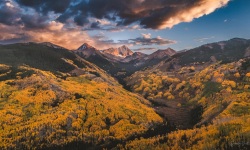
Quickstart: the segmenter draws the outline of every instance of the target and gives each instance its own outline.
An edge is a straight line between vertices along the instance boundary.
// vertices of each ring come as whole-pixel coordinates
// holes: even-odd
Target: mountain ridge
[[[77,50],[80,51],[87,49],[95,49],[95,48],[87,43],[82,44]]]
[[[103,52],[105,54],[110,54],[117,57],[121,57],[124,58],[133,54],[134,52],[130,50],[127,46],[123,45],[123,46],[116,48],[110,48],[105,50],[101,50],[101,52]]]
[[[118,79],[120,83],[123,83],[123,78],[145,67],[157,64],[158,63],[166,58],[171,57],[175,51],[171,49],[163,50],[149,55],[139,52],[132,52],[128,47],[124,46],[122,46],[118,48],[112,48],[105,50],[98,50],[91,46],[85,43],[83,45],[73,52],[85,59],[95,64],[101,68],[106,71],[114,77]]]

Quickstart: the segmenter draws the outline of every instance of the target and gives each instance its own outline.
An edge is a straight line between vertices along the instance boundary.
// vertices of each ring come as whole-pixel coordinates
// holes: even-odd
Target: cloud
[[[0,44],[7,44],[19,42],[24,42],[31,37],[29,37],[29,36],[21,32],[16,32],[14,33],[12,32],[16,30],[16,27],[15,26],[11,26],[0,24]]]
[[[0,44],[7,44],[21,42],[51,42],[60,45],[69,49],[77,49],[81,44],[86,42],[98,48],[106,48],[111,46],[112,42],[108,43],[108,41],[104,41],[95,37],[89,36],[86,31],[83,30],[81,26],[71,26],[65,23],[58,22],[50,18],[57,15],[52,12],[46,12],[47,16],[42,14],[29,8],[25,8],[18,7],[18,4],[10,0],[0,1]],[[108,24],[108,21],[101,19],[96,19],[97,23],[96,26],[104,24]],[[24,6],[24,4],[27,6],[29,1],[22,1]],[[37,6],[37,3],[34,2],[32,6]]]
[[[149,47],[149,48],[146,47],[144,48],[133,49],[133,51],[154,51],[158,49],[154,48]]]
[[[96,48],[101,50],[110,48],[111,47],[119,47],[126,44],[128,46],[132,46],[128,43],[126,43],[121,40],[117,42],[115,42],[115,41],[111,39],[106,36],[105,35],[104,33],[100,32],[99,34],[92,36],[94,42],[93,45],[95,45]]]
[[[44,42],[46,41],[51,42],[55,44],[63,46],[69,49],[75,49],[81,45],[82,43],[87,42],[91,44],[95,44],[95,42],[93,38],[89,36],[86,32],[82,31],[78,28],[68,29],[69,28],[64,28],[64,26],[62,23],[58,23],[53,21],[49,23],[49,25],[44,29],[37,29],[35,30],[25,29],[21,26],[9,26],[1,24],[0,25],[0,34],[1,32],[0,39],[0,43],[3,44],[7,44],[15,42],[31,42],[29,41],[38,42]],[[15,30],[15,33],[12,33],[13,30]]]
[[[151,34],[149,33],[147,34],[142,34],[143,38],[146,39],[150,39],[151,38]]]
[[[147,28],[159,29],[172,28],[173,26],[183,22],[191,22],[193,19],[203,17],[201,16],[207,15],[213,12],[218,8],[225,6],[229,1],[230,0],[197,0],[187,1],[189,0],[176,1],[172,0],[172,1],[169,0],[167,5],[162,4],[162,7],[158,7],[152,14],[148,16],[143,18],[140,24]]]
[[[46,14],[50,11],[54,11],[56,13],[62,13],[66,11],[70,5],[74,0],[63,0],[63,3],[62,0],[14,0],[18,3],[23,6],[31,7],[35,9],[36,11],[41,12],[45,14]]]
[[[21,25],[17,26],[13,26],[5,25],[0,23],[0,44],[7,44],[17,42],[31,42],[29,41],[38,42],[51,42],[69,49],[74,49],[78,48],[81,44],[86,42],[92,45],[98,49],[106,49],[112,47],[118,47],[123,45],[132,46],[138,45],[142,46],[149,45],[166,45],[176,43],[175,41],[170,40],[159,37],[151,38],[151,34],[142,34],[142,36],[134,39],[124,40],[119,40],[116,42],[104,35],[101,31],[98,35],[90,36],[84,31],[80,27],[76,28],[66,28],[64,24],[58,22],[52,21],[45,26],[47,27],[41,29],[37,28],[35,29],[25,28]],[[15,30],[15,33],[11,32]]]
[[[70,49],[76,49],[81,45],[84,43],[87,43],[97,48],[98,49],[106,49],[114,46],[118,47],[123,45],[126,43],[120,42],[114,42],[116,41],[110,39],[103,34],[105,33],[101,33],[94,36],[90,36],[84,31],[79,27],[77,28],[65,28],[64,24],[58,22],[52,21],[43,29],[38,29],[34,30],[34,29],[25,28],[22,26],[13,26],[5,25],[0,23],[0,44],[7,44],[21,42],[50,42],[64,47]],[[131,44],[127,43],[129,47]],[[11,32],[15,30],[15,33]]]
[[[22,7],[27,7],[33,9],[40,14],[46,15],[50,12],[58,13],[58,17],[54,19],[62,23],[70,23],[74,22],[76,25],[86,27],[87,29],[92,28],[96,29],[97,27],[101,29],[102,27],[106,28],[106,24],[102,24],[100,21],[91,21],[90,18],[93,18],[101,20],[103,19],[113,23],[115,27],[123,26],[122,27],[138,25],[142,28],[163,29],[167,28],[171,28],[176,25],[182,22],[190,22],[194,19],[211,13],[217,9],[223,7],[231,0],[177,0],[179,1],[173,0],[64,0],[63,2],[60,0],[14,0]]]
[[[165,45],[175,43],[174,41],[158,37],[151,38],[151,34],[142,34],[142,36],[134,39],[115,41],[107,38],[94,36],[92,37],[88,35],[87,31],[92,30],[103,30],[113,32],[117,32],[127,30],[135,30],[151,28],[152,29],[161,29],[170,28],[182,22],[189,22],[204,15],[210,14],[218,8],[225,6],[230,0],[156,0],[63,0],[36,0],[1,0],[0,3],[0,43],[5,43],[29,41],[42,42],[48,41],[71,49],[76,48],[84,42],[87,42],[100,49],[111,45],[115,46],[123,44],[134,45]]]
[[[164,45],[173,44],[177,42],[172,40],[166,39],[165,39],[159,36],[154,38],[151,38],[151,34],[142,34],[143,37],[139,37],[134,39],[129,39],[130,43],[134,45]]]
[[[122,40],[118,40],[118,42],[114,42],[116,41],[110,39],[103,34],[105,33],[101,33],[92,37],[96,40],[95,41],[101,42],[98,44],[103,44],[113,46],[111,45],[116,46],[126,45],[129,46],[134,46],[138,45],[140,46],[157,45],[167,45],[176,43],[177,42],[172,40],[161,38],[160,36],[153,38],[151,38],[151,34],[150,33],[146,34],[142,34],[142,37],[134,38],[135,39]]]
[[[18,20],[18,18],[20,18],[19,12],[20,14],[20,9],[13,7],[13,5],[9,2],[6,1],[4,4],[3,0],[1,3],[0,1],[0,23],[7,24],[5,25],[10,25],[17,24]]]
[[[46,16],[40,14],[35,11],[29,9],[27,12],[23,9],[18,6],[17,4],[12,1],[8,0],[4,0],[6,1],[0,3],[0,23],[7,25],[22,26],[25,28],[29,28],[33,29],[38,28],[44,28],[48,25],[50,18],[50,17],[46,15]]]
[[[202,38],[194,39],[194,41],[203,43],[204,42],[215,38],[215,36],[210,36],[212,37],[206,37]]]

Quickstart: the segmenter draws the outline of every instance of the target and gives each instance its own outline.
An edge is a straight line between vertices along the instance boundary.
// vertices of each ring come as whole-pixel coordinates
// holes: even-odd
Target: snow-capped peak
[[[126,57],[134,54],[133,53],[127,46],[126,46],[124,45],[118,48],[111,48],[101,51],[104,53],[116,56],[125,58]]]
[[[84,43],[84,44],[80,46],[77,50],[80,51],[88,49],[92,49],[95,48],[86,43]]]

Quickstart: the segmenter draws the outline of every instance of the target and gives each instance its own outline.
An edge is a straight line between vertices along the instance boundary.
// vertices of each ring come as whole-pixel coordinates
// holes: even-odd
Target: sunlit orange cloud
[[[113,45],[105,43],[104,43],[93,38],[89,36],[86,32],[81,30],[81,29],[76,27],[74,28],[68,29],[70,28],[64,28],[64,25],[61,23],[56,22],[52,21],[47,29],[43,30],[39,31],[41,32],[28,31],[27,34],[28,34],[32,37],[32,41],[39,42],[43,42],[47,41],[64,47],[70,49],[76,49],[82,45],[83,43],[87,43],[97,48],[98,49],[104,49],[109,48]]]
[[[12,32],[16,30],[16,27],[7,26],[0,23],[0,34],[1,32],[0,37],[1,42],[2,40],[6,40],[20,38],[20,35],[19,35],[15,33]]]
[[[28,37],[27,39],[20,40],[18,41],[25,42],[50,42],[61,46],[71,50],[77,49],[79,47],[84,43],[87,43],[97,48],[98,49],[105,49],[109,48],[113,46],[112,44],[108,44],[97,40],[88,35],[84,30],[83,32],[80,28],[74,27],[76,28],[66,28],[65,29],[64,24],[53,21],[47,26],[49,27],[42,29],[30,30],[26,30],[21,27],[21,26],[17,27],[0,24],[1,31],[0,40],[6,40],[10,39]]]
[[[74,26],[73,28],[66,28],[66,24],[54,21],[52,21],[43,28],[35,29],[30,29],[19,24],[11,26],[8,26],[0,23],[0,40],[4,41],[9,40],[14,40],[22,42],[50,42],[64,47],[70,49],[76,49],[82,45],[83,43],[87,43],[99,49],[106,49],[114,46],[117,47],[121,45],[103,40],[90,36],[87,32],[82,30],[82,27],[78,26]],[[180,6],[174,11],[170,14],[169,13],[163,14],[162,20],[158,18],[158,22],[152,26],[148,26],[156,29],[160,29],[171,28],[176,25],[182,22],[191,22],[193,19],[198,18],[204,15],[207,15],[213,12],[218,8],[225,6],[230,0],[200,0],[182,10]],[[150,5],[138,5],[144,0],[137,0],[136,5],[132,7],[136,13],[142,13],[141,15],[149,15],[143,13],[151,11],[146,11],[152,9]],[[160,0],[155,4],[154,9],[158,9],[165,6],[160,5]],[[102,24],[111,24],[107,21],[103,21],[98,20]],[[146,38],[150,38],[150,34],[144,34],[143,37]],[[138,25],[133,28],[135,31],[138,27]],[[146,24],[148,25],[152,22],[148,22]]]
[[[218,8],[220,8],[226,5],[230,0],[201,0],[199,3],[188,9],[184,9],[178,12],[170,18],[168,16],[166,19],[161,25],[159,25],[158,29],[172,28],[173,26],[178,24],[182,22],[191,22],[193,19],[201,17],[204,15],[207,15],[213,12]]]

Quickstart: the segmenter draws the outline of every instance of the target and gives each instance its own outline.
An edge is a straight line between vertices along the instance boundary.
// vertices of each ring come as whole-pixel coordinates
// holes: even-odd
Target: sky
[[[178,50],[190,49],[208,43],[226,40],[237,37],[240,38],[250,39],[250,0],[0,0],[0,44],[7,44],[25,42],[50,42],[72,50],[80,47],[83,43],[87,43],[101,50],[113,47],[118,47],[124,45],[135,51],[140,51],[146,53],[151,53],[159,49],[165,49],[169,47]]]

